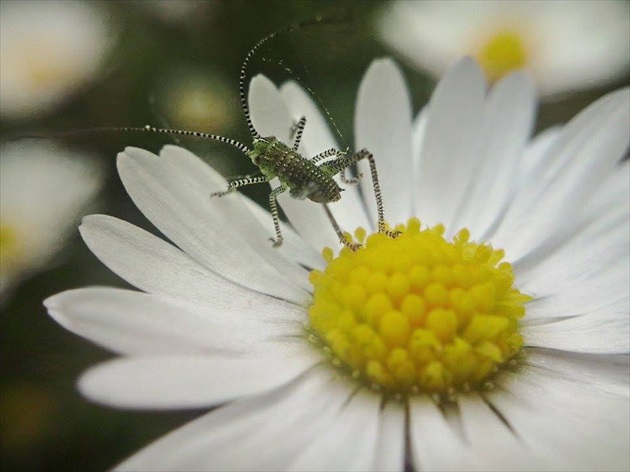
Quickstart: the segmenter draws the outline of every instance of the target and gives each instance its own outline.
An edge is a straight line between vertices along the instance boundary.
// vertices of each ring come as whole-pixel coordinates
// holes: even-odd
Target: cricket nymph
[[[231,193],[242,187],[254,184],[268,183],[277,178],[280,184],[271,190],[269,197],[269,206],[274,226],[275,238],[270,238],[276,248],[283,244],[277,198],[281,193],[288,192],[294,199],[308,199],[322,205],[335,232],[343,244],[353,250],[357,250],[361,246],[355,243],[343,232],[327,204],[341,200],[342,190],[334,178],[337,174],[343,184],[354,184],[358,182],[360,175],[352,178],[346,178],[346,171],[364,158],[368,161],[376,205],[378,231],[392,237],[398,236],[399,232],[389,230],[385,221],[383,205],[374,156],[366,149],[353,153],[332,148],[311,157],[301,155],[298,151],[306,124],[306,117],[302,115],[292,128],[293,142],[291,146],[272,136],[263,137],[256,129],[251,118],[251,113],[246,97],[245,81],[249,62],[260,47],[279,34],[294,31],[299,27],[310,23],[304,23],[272,33],[258,41],[247,54],[242,64],[239,80],[239,93],[241,104],[253,142],[251,148],[233,139],[204,132],[159,128],[148,125],[142,128],[116,128],[117,130],[136,131],[195,137],[217,141],[233,146],[248,156],[257,167],[257,172],[229,180],[227,189],[210,193],[210,197],[221,197]],[[322,20],[317,18],[314,23],[318,23]]]
[[[340,200],[342,189],[332,177],[337,173],[326,166],[316,166],[312,161],[305,159],[297,152],[274,137],[267,137],[254,140],[253,149],[248,154],[254,164],[259,168],[261,173],[270,180],[276,177],[280,180],[282,186],[288,188],[291,197],[298,199],[306,198],[317,203],[328,203]]]

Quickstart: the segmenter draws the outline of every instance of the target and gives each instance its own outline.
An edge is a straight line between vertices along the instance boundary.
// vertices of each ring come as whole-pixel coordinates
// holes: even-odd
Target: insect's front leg
[[[333,215],[329,208],[327,204],[324,203],[322,204],[329,219],[336,233],[340,240],[340,242],[353,251],[357,251],[360,247],[360,244],[352,243],[350,239],[344,234]]]
[[[221,197],[233,192],[238,188],[243,186],[255,184],[260,183],[268,182],[268,178],[262,174],[258,173],[256,174],[248,175],[231,179],[228,184],[228,188],[224,191],[220,191],[211,193],[210,197]]]
[[[277,207],[277,196],[282,193],[289,189],[287,186],[281,185],[273,190],[272,191],[269,196],[269,204],[274,226],[276,237],[276,239],[270,238],[273,243],[273,247],[277,247],[281,246],[283,242],[283,237],[280,228],[279,215]]]
[[[368,159],[377,209],[378,231],[394,238],[401,234],[397,231],[388,230],[385,221],[382,197],[374,157],[368,150],[364,149],[350,156],[344,156],[332,161],[327,162],[321,165],[333,170],[336,173],[342,172],[347,168],[363,159]]]
[[[369,164],[377,208],[378,224],[378,229],[379,233],[383,233],[390,237],[394,238],[398,236],[401,232],[388,230],[385,222],[384,213],[384,209],[375,161],[372,153],[365,149],[363,149],[352,156],[357,162],[363,159],[367,159]]]

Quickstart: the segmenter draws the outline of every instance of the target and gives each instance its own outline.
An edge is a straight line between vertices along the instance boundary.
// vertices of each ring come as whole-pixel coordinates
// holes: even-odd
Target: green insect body
[[[262,174],[270,180],[277,177],[283,187],[289,190],[291,197],[298,199],[306,198],[317,203],[326,203],[338,201],[341,197],[342,189],[333,178],[334,172],[328,167],[318,167],[311,161],[304,158],[298,153],[274,137],[267,137],[254,141],[254,149],[250,151],[249,156],[254,164],[259,167]]]

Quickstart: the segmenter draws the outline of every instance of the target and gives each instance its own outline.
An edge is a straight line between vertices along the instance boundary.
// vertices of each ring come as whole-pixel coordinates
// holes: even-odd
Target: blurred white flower
[[[194,22],[199,16],[203,16],[212,12],[213,8],[218,4],[205,0],[139,0],[132,3],[143,12],[153,16],[166,23],[173,24],[180,24],[189,25]]]
[[[546,95],[602,85],[626,75],[630,61],[630,3],[615,0],[579,1],[516,0],[512,1],[398,1],[392,4],[379,21],[379,30],[384,40],[415,66],[440,76],[453,61],[464,55],[472,55],[481,63],[489,79],[496,80],[512,70],[526,68],[533,77],[541,94]]]
[[[175,68],[162,76],[155,93],[159,111],[163,106],[167,126],[191,130],[224,130],[233,126],[236,119],[241,117],[240,109],[237,114],[230,100],[232,90],[228,83],[221,74],[215,71],[184,66],[179,68]]]
[[[121,355],[86,372],[79,381],[80,390],[94,401],[125,408],[216,408],[137,453],[117,468],[126,470],[437,470],[627,470],[630,461],[628,362],[629,193],[627,152],[630,111],[628,90],[617,91],[599,100],[566,125],[529,140],[536,108],[533,86],[524,74],[511,74],[488,91],[480,68],[467,57],[445,73],[428,105],[413,122],[408,93],[400,70],[389,59],[374,62],[361,83],[355,115],[356,145],[375,152],[389,222],[400,222],[418,214],[426,225],[442,222],[449,238],[465,225],[474,239],[502,247],[512,264],[499,263],[501,252],[457,238],[467,261],[436,232],[416,244],[417,220],[396,240],[377,234],[355,253],[344,247],[336,259],[321,247],[340,245],[321,206],[287,197],[278,199],[292,226],[283,224],[284,246],[274,250],[267,239],[273,234],[270,215],[240,193],[216,201],[208,196],[211,190],[225,188],[226,180],[186,149],[167,145],[159,155],[129,147],[117,157],[119,174],[133,201],[170,243],[124,221],[104,215],[87,216],[79,229],[88,246],[108,267],[141,291],[96,287],[65,291],[45,301],[51,316],[69,330]],[[261,75],[251,82],[249,101],[258,132],[288,142],[297,116],[308,118],[300,149],[309,157],[337,145],[324,118],[308,95],[293,82],[278,89]],[[376,228],[369,178],[365,192],[347,185],[342,199],[330,207],[343,227]],[[507,287],[513,282],[532,298],[522,319],[524,297]],[[485,274],[491,276],[481,286],[472,280]]]
[[[97,3],[72,1],[1,1],[0,6],[0,109],[3,118],[24,119],[30,116],[49,112],[90,81],[95,78],[113,41],[113,32],[102,10]]]
[[[10,291],[23,279],[44,269],[51,261],[75,227],[82,210],[86,212],[91,199],[101,186],[102,173],[93,160],[83,154],[67,150],[52,142],[28,140],[6,144],[0,151],[0,301],[4,302]]]

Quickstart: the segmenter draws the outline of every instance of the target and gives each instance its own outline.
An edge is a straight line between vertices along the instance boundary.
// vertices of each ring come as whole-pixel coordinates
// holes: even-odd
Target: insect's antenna
[[[239,90],[241,105],[244,111],[246,122],[253,139],[258,139],[262,137],[255,128],[251,119],[251,115],[246,96],[245,89],[245,81],[247,68],[251,59],[260,47],[283,31],[287,31],[288,29],[274,32],[263,38],[252,47],[247,54],[242,64],[240,72],[239,83]]]
[[[302,27],[322,23],[339,23],[342,21],[325,20],[320,15],[312,20],[298,23],[276,31],[269,34],[260,40],[250,49],[245,58],[241,67],[239,81],[239,89],[241,105],[245,114],[246,122],[253,139],[258,139],[262,137],[256,130],[251,119],[250,110],[246,99],[245,80],[248,66],[251,59],[259,48],[278,35],[295,31]]]
[[[41,133],[34,135],[21,136],[20,138],[33,138],[40,139],[66,137],[80,135],[88,133],[111,132],[136,132],[153,133],[175,135],[199,138],[212,140],[228,144],[238,149],[247,154],[250,150],[247,146],[233,139],[217,135],[202,132],[164,128],[158,128],[147,125],[143,127],[99,127],[55,133]]]
[[[164,128],[169,128],[170,124],[162,113],[158,109],[157,104],[157,100],[155,94],[151,93],[149,97],[148,101],[150,109],[153,115],[155,115],[160,124]],[[177,137],[173,136],[173,141],[179,145],[181,141]]]
[[[247,154],[250,150],[247,146],[233,139],[217,135],[202,132],[164,128],[158,128],[147,125],[144,127],[133,127],[111,128],[100,129],[106,131],[146,132],[164,134],[171,134],[212,140],[228,144],[238,149]]]

